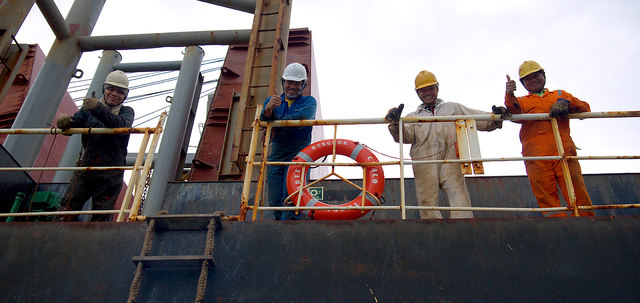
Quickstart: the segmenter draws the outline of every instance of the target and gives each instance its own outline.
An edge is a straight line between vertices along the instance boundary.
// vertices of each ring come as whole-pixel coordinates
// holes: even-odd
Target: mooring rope
[[[136,302],[136,298],[139,293],[141,284],[142,276],[144,269],[143,262],[138,262],[137,267],[134,273],[134,278],[130,287],[130,293],[127,302],[132,303]],[[151,219],[147,228],[143,245],[142,251],[140,256],[146,256],[150,253],[153,243],[154,232],[156,223],[155,219]]]
[[[206,291],[208,275],[209,265],[207,260],[203,260],[201,267],[201,273],[198,281],[196,298],[195,301],[196,303],[200,303],[204,302],[204,296]],[[214,218],[211,218],[208,227],[206,239],[206,244],[204,253],[205,257],[213,254],[215,235],[216,223]]]

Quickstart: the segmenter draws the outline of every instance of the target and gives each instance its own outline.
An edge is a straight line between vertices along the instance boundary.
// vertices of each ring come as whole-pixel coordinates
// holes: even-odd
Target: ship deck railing
[[[502,120],[498,114],[484,114],[480,115],[463,115],[420,117],[403,117],[398,121],[399,129],[403,130],[403,124],[408,123],[454,122],[456,126],[457,142],[460,149],[460,159],[430,160],[405,160],[402,156],[404,152],[403,132],[399,130],[398,150],[400,155],[399,160],[367,163],[335,162],[336,154],[334,149],[332,162],[273,162],[267,161],[271,132],[274,127],[333,126],[333,143],[343,138],[337,138],[337,126],[372,124],[390,124],[382,118],[307,120],[278,120],[269,122],[261,121],[256,117],[253,127],[252,137],[244,177],[243,190],[239,215],[229,217],[228,220],[246,220],[248,211],[253,211],[251,220],[255,221],[261,219],[263,212],[277,210],[298,212],[304,210],[347,210],[356,209],[364,211],[373,210],[388,210],[401,212],[401,219],[407,219],[407,210],[454,211],[527,212],[547,212],[566,211],[580,217],[579,211],[607,209],[640,208],[640,203],[608,205],[576,206],[576,198],[568,167],[567,160],[607,160],[640,159],[640,155],[584,156],[569,156],[564,153],[557,120],[546,114],[514,114]],[[543,208],[501,207],[455,207],[433,206],[411,206],[406,203],[404,170],[406,165],[423,164],[460,163],[462,172],[469,175],[473,170],[483,174],[482,162],[529,161],[547,161],[551,160],[560,160],[569,198],[566,207]],[[302,206],[300,193],[317,182],[306,184],[301,180],[301,186],[286,199],[297,196],[297,201],[291,201],[292,206],[273,207],[265,206],[263,194],[266,168],[271,165],[322,166],[331,166],[332,170],[330,174],[347,181],[344,177],[337,175],[333,168],[337,166],[360,166],[364,170],[369,166],[384,166],[395,165],[400,167],[400,205],[390,206],[377,205],[365,206],[365,197],[372,197],[371,193],[367,192],[364,183],[360,186],[347,182],[362,191],[362,204],[345,206]],[[555,142],[558,152],[558,156],[484,158],[480,157],[480,150],[475,121],[509,121],[549,120],[552,126]],[[640,117],[640,111],[616,111],[614,112],[592,112],[569,114],[567,119],[621,118]],[[249,202],[253,171],[253,167],[260,168],[252,206]],[[264,130],[264,138],[262,146],[262,161],[256,161],[257,148],[261,130]],[[327,175],[319,179],[327,179]],[[257,112],[261,112],[260,107]]]
[[[135,162],[133,166],[52,167],[0,167],[0,172],[5,171],[93,171],[116,170],[128,170],[132,171],[129,181],[120,209],[112,210],[88,210],[72,211],[64,210],[54,211],[20,212],[0,213],[0,218],[47,216],[82,215],[101,214],[117,214],[117,222],[141,220],[139,214],[145,188],[148,184],[147,179],[141,176],[148,176],[152,166],[154,156],[163,128],[168,113],[163,112],[160,116],[156,127],[129,128],[72,128],[64,130],[57,128],[51,128],[41,129],[37,128],[25,129],[0,129],[0,134],[17,135],[41,135],[46,134],[53,135],[98,134],[112,135],[121,134],[144,134]]]

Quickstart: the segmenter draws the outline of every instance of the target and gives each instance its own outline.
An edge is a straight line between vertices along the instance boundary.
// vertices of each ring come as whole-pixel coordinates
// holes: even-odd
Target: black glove
[[[83,100],[83,108],[86,110],[92,111],[96,109],[98,106],[99,101],[96,97],[95,92],[92,92],[92,96]]]
[[[492,106],[492,110],[493,114],[495,114],[500,115],[500,119],[503,120],[507,117],[511,116],[511,114],[507,108],[503,106],[494,106],[496,105]]]
[[[72,127],[71,126],[72,119],[69,115],[65,114],[60,114],[57,120],[57,127],[63,130],[66,130]]]
[[[555,118],[559,117],[564,118],[566,118],[569,113],[569,109],[570,101],[564,98],[558,98],[556,102],[551,108],[550,112],[549,113],[550,117]]]
[[[400,104],[397,108],[395,107],[390,109],[385,117],[385,120],[391,122],[397,122],[400,120],[401,114],[403,110],[404,106],[404,104]]]

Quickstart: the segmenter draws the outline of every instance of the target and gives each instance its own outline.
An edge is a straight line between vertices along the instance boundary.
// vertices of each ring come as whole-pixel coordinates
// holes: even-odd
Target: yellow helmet
[[[530,60],[529,61],[525,61],[520,65],[519,70],[519,78],[521,79],[530,74],[543,70],[543,69],[537,62]]]
[[[438,84],[438,82],[434,74],[428,71],[424,70],[420,72],[419,73],[415,79],[415,89],[417,90],[421,88],[429,86]]]

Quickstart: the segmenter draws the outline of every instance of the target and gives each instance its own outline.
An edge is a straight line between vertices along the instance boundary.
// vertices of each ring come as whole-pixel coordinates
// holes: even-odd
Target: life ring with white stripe
[[[342,139],[335,139],[336,154],[346,156],[361,164],[365,163],[380,162],[377,158],[371,151],[361,144],[350,140]],[[384,175],[382,167],[378,166],[366,166],[365,183],[363,186],[369,194],[365,194],[364,206],[372,206],[377,202],[371,195],[379,199],[382,195],[384,190]],[[345,209],[340,210],[301,210],[302,214],[316,220],[352,220],[357,219],[367,214],[371,210]],[[321,157],[333,154],[334,139],[328,139],[313,143],[299,152],[292,162],[314,162]],[[300,202],[300,206],[362,206],[363,200],[363,193],[347,203],[337,205],[320,202],[311,195],[308,189],[303,189],[302,196]],[[306,178],[302,178],[302,166],[291,165],[288,170],[286,181],[288,193],[293,194],[301,185],[306,187]],[[296,194],[291,197],[291,201],[296,204],[298,200],[298,195]],[[305,171],[308,172],[308,165]]]

